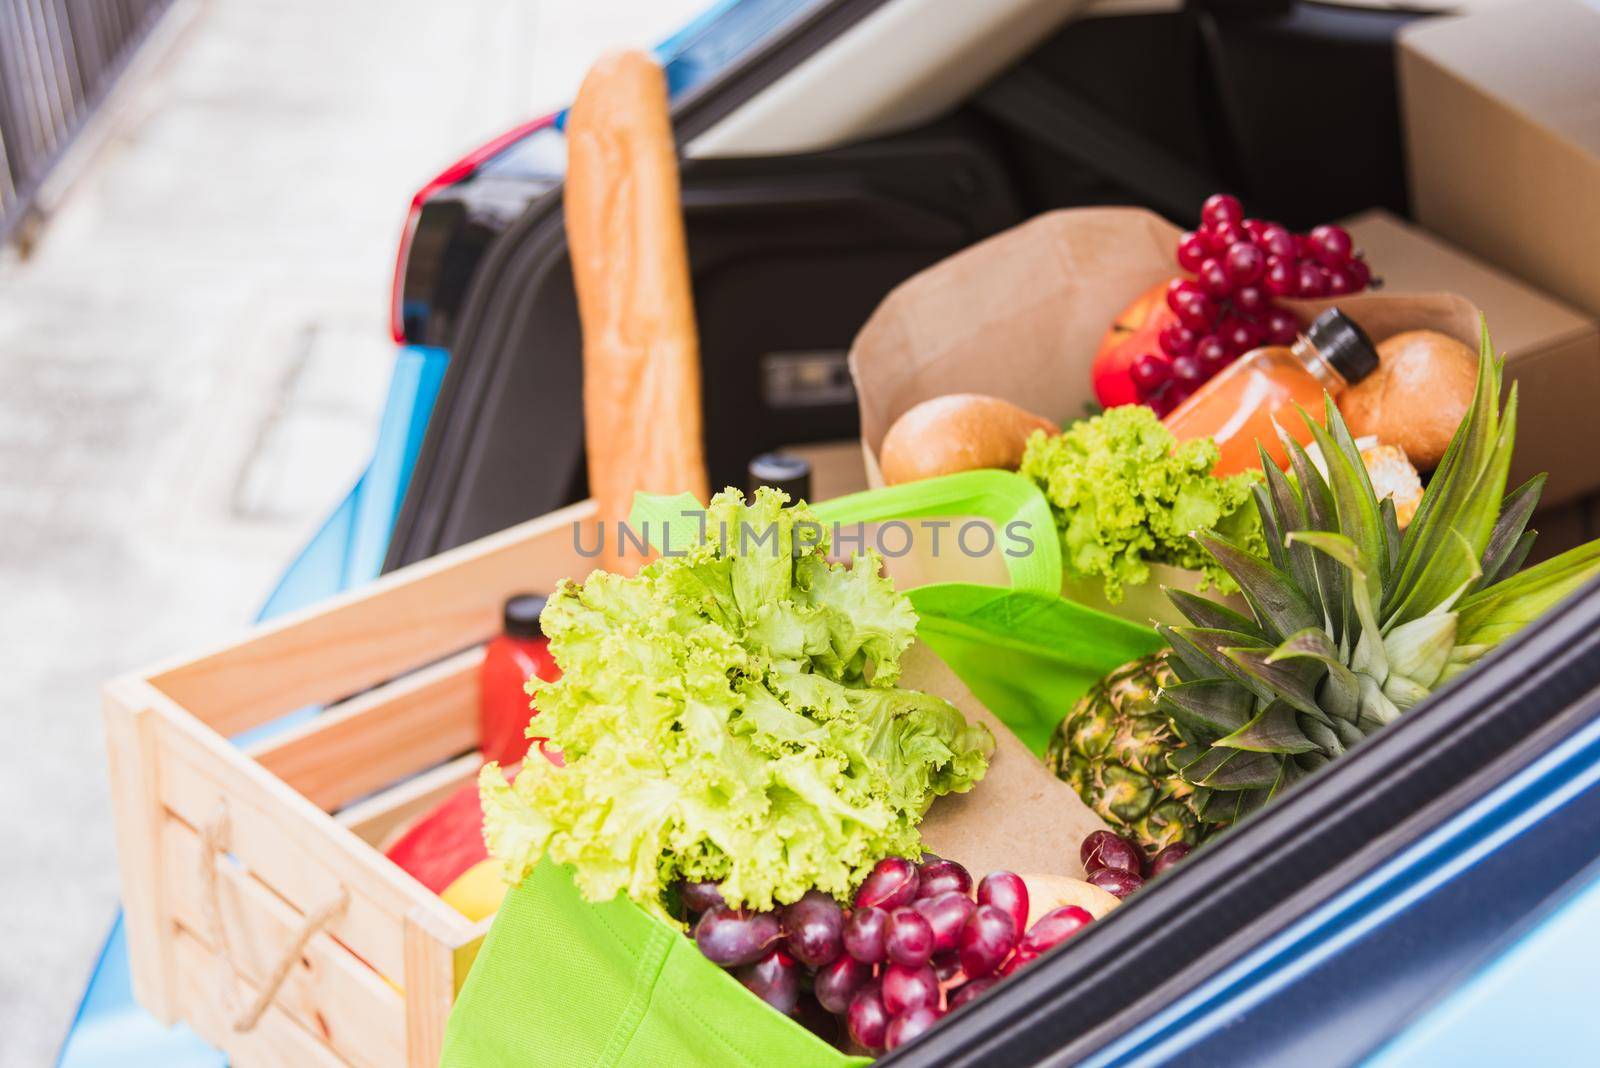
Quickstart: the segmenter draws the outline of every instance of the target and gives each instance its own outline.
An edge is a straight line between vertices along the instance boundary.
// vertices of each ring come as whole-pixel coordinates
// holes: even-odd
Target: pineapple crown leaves
[[[1194,537],[1235,580],[1250,608],[1249,617],[1193,593],[1167,592],[1190,626],[1157,628],[1171,645],[1178,683],[1164,688],[1159,699],[1187,746],[1173,765],[1204,794],[1203,818],[1227,819],[1243,813],[1390,721],[1600,571],[1600,540],[1519,573],[1536,533],[1525,528],[1538,502],[1544,475],[1505,494],[1516,424],[1516,386],[1502,399],[1502,366],[1483,330],[1474,396],[1406,531],[1400,532],[1391,500],[1378,501],[1353,437],[1330,397],[1320,422],[1300,411],[1324,459],[1326,476],[1297,442],[1285,437],[1291,469],[1285,474],[1262,451],[1263,480],[1252,489],[1268,547],[1261,557],[1209,530]]]

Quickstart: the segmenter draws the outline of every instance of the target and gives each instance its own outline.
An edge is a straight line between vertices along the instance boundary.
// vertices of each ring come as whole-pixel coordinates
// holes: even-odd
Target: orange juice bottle
[[[1321,420],[1324,392],[1336,398],[1342,391],[1371,374],[1380,363],[1375,347],[1362,329],[1335,307],[1323,312],[1291,346],[1265,346],[1246,353],[1199,388],[1164,419],[1164,424],[1179,441],[1209,436],[1216,441],[1221,455],[1213,473],[1219,477],[1254,467],[1259,463],[1258,442],[1281,469],[1289,466],[1287,451],[1280,438],[1278,428],[1305,446],[1313,440],[1310,431],[1296,410],[1296,405]]]

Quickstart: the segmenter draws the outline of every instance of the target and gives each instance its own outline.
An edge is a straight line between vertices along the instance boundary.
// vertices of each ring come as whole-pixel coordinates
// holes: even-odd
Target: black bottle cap
[[[506,599],[503,611],[503,628],[506,635],[523,638],[536,638],[542,636],[541,616],[547,602],[547,596],[535,594],[519,594]]]
[[[791,502],[810,499],[811,491],[811,464],[803,458],[780,452],[760,454],[750,461],[748,468],[748,490],[753,494],[757,487],[766,486],[781,490],[789,495]]]
[[[1306,333],[1307,338],[1323,358],[1351,385],[1369,376],[1379,366],[1379,357],[1373,344],[1363,329],[1337,308],[1333,307],[1326,310],[1313,321]]]

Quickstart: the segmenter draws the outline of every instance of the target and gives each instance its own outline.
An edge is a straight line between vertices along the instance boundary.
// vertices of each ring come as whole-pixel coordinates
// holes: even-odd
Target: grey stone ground
[[[393,354],[385,323],[396,236],[412,191],[458,154],[514,123],[568,100],[586,63],[603,46],[659,40],[705,0],[296,0],[192,2],[186,25],[153,71],[123,89],[114,130],[48,224],[31,258],[0,262],[0,724],[0,1065],[34,1068],[53,1059],[116,903],[116,879],[96,690],[100,679],[235,632],[247,623],[282,567],[359,472],[371,444]]]

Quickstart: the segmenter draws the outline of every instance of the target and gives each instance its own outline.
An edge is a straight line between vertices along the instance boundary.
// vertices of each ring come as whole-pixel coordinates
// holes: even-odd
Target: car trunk
[[[1045,209],[1091,204],[1143,204],[1187,225],[1209,192],[1234,189],[1259,213],[1299,227],[1375,206],[1406,213],[1392,57],[1394,32],[1417,14],[1308,5],[1246,5],[1076,20],[1058,29],[958,103],[910,127],[809,152],[684,160],[683,190],[702,351],[706,445],[714,485],[743,485],[748,458],[777,446],[854,439],[858,422],[843,357],[856,331],[890,288],[926,266]],[[1528,630],[1435,699],[1214,844],[1059,952],[887,1060],[891,1063],[1018,1064],[1180,1059],[1206,1063],[1352,1063],[1379,1046],[1450,984],[1513,936],[1600,852],[1600,790],[1578,786],[1584,728],[1600,698],[1600,594],[1592,590]],[[580,341],[557,190],[536,202],[493,248],[466,301],[457,344],[388,555],[391,570],[584,496]],[[884,5],[883,0],[816,3],[676,109],[679,140],[687,145]],[[1533,801],[1516,784],[1541,774],[1570,787],[1552,818],[1524,826]],[[1491,830],[1505,840],[1491,858],[1473,850]],[[1477,820],[1481,833],[1462,837],[1463,820]]]

